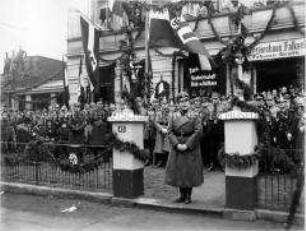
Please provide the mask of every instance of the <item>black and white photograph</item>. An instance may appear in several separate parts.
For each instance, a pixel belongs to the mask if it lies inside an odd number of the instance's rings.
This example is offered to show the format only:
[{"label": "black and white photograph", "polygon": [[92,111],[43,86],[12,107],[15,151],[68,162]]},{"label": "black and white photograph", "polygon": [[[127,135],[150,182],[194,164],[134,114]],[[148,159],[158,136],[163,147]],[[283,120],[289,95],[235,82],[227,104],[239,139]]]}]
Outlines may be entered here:
[{"label": "black and white photograph", "polygon": [[302,0],[0,0],[0,231],[40,231],[163,230],[221,230],[305,230],[304,167],[306,116],[305,110],[306,98],[305,64],[306,46],[305,28],[306,24],[306,2]]}]

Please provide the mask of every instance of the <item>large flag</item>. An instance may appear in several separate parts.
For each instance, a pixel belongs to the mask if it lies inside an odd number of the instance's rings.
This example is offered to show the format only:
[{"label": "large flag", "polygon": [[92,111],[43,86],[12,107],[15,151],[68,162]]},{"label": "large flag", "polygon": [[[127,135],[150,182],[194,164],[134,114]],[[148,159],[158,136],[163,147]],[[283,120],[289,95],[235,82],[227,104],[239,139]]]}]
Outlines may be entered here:
[{"label": "large flag", "polygon": [[181,17],[170,18],[170,14],[166,8],[164,8],[163,11],[154,12],[153,10],[149,12],[150,21],[150,25],[149,44],[151,45],[177,47],[183,47],[187,51],[193,53],[198,54],[201,68],[203,70],[212,70],[213,60],[206,49],[200,41],[196,34],[192,30],[188,23]]},{"label": "large flag", "polygon": [[90,81],[93,85],[94,87],[98,84],[99,74],[98,54],[99,52],[99,39],[100,29],[87,19],[82,16],[80,18],[83,46],[84,50],[86,67],[88,75]]},{"label": "large flag", "polygon": [[179,38],[175,34],[170,24],[170,16],[169,12],[167,8],[165,8],[161,11],[154,11],[153,9],[149,11],[149,45],[152,46],[164,46],[175,47],[179,47],[181,43],[180,42]]}]

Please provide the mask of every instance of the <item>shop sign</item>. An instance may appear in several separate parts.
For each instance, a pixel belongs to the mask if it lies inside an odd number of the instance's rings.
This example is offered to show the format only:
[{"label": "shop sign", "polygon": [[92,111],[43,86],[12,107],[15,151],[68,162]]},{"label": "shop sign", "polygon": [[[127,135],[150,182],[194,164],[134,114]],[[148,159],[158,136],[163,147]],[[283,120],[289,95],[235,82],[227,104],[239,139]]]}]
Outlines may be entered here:
[{"label": "shop sign", "polygon": [[250,62],[251,61],[260,60],[277,59],[290,57],[303,56],[306,54],[306,40],[303,38],[299,39],[289,40],[283,41],[279,41],[263,43],[258,44],[252,51],[249,57]]},{"label": "shop sign", "polygon": [[189,70],[191,78],[191,87],[209,87],[216,86],[217,84],[216,74],[215,73],[211,74],[203,74],[200,70],[199,68],[189,68]]}]

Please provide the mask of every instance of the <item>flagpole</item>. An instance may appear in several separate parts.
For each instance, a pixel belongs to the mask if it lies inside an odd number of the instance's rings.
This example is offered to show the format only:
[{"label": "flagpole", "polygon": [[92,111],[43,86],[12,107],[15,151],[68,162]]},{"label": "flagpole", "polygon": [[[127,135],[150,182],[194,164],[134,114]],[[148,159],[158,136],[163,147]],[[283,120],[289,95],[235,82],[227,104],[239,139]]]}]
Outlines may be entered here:
[{"label": "flagpole", "polygon": [[64,103],[69,110],[69,99],[70,101],[69,85],[67,75],[67,69],[66,65],[67,65],[65,61],[65,54],[63,54],[62,57],[62,68],[64,76],[63,80],[64,84],[65,103],[64,101]]},{"label": "flagpole", "polygon": [[[150,81],[149,74],[149,10],[146,9],[145,22],[145,56],[146,54],[145,61],[145,70],[147,81]],[[148,103],[148,97],[147,99],[148,94],[146,94],[145,93],[144,98],[145,103]],[[147,84],[146,88],[150,87],[150,84]],[[147,89],[148,93],[150,90],[151,89]],[[150,4],[150,1],[149,2]]]}]

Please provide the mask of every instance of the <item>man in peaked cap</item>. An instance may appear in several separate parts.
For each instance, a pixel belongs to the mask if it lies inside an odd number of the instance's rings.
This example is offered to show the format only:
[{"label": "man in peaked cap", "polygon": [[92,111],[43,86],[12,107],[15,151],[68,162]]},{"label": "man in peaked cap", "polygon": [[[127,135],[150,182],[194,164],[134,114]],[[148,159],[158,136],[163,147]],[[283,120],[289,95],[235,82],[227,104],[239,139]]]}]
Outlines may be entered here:
[{"label": "man in peaked cap", "polygon": [[199,116],[193,116],[190,112],[190,99],[189,94],[185,92],[180,92],[177,97],[177,100],[179,104],[179,111],[171,116],[168,127],[168,136],[171,148],[166,169],[166,183],[172,186],[180,187],[180,196],[175,202],[188,204],[191,203],[191,199],[192,187],[199,186],[203,183],[203,168],[201,156],[199,138],[201,134],[201,122]]}]

